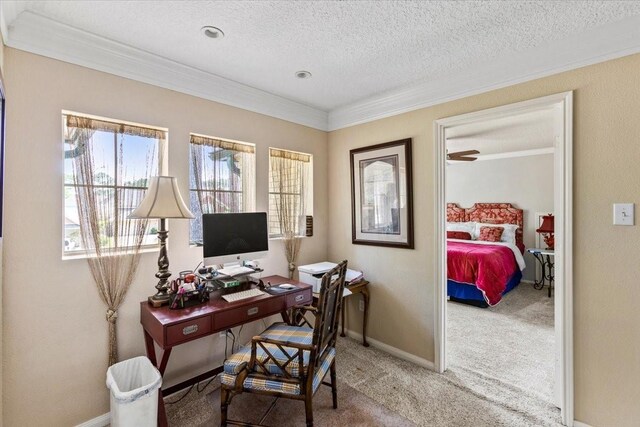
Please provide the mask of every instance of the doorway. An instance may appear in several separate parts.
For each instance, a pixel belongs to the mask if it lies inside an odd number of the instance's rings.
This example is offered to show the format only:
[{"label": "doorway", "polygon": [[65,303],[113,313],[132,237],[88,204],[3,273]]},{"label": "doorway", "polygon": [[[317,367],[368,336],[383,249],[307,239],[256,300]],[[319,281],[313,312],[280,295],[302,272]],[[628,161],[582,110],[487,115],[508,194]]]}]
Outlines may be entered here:
[{"label": "doorway", "polygon": [[436,191],[435,216],[436,292],[435,323],[435,369],[441,373],[447,370],[447,280],[445,172],[447,159],[446,144],[446,130],[454,127],[490,120],[495,120],[551,108],[557,112],[557,119],[561,130],[554,145],[554,183],[553,196],[555,215],[555,291],[554,298],[557,371],[556,378],[558,388],[557,399],[561,412],[561,420],[563,424],[571,426],[573,422],[573,320],[572,235],[572,152],[573,95],[571,91],[531,100],[447,118],[436,120],[434,124],[435,138],[435,171]]}]

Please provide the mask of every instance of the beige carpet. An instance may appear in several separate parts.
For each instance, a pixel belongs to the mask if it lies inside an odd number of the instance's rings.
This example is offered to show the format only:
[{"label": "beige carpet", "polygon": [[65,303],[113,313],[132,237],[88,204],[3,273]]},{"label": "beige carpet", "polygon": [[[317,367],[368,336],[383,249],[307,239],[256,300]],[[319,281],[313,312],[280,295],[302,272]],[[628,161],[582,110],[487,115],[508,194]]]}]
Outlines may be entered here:
[{"label": "beige carpet", "polygon": [[552,403],[553,399],[555,341],[554,332],[554,312],[553,297],[549,298],[546,290],[534,290],[531,284],[522,283],[505,296],[498,306],[482,309],[454,302],[448,302],[448,347],[449,366],[452,371],[472,371],[509,387],[523,390],[547,403]]},{"label": "beige carpet", "polygon": [[[331,395],[328,387],[322,386],[314,399],[315,426],[450,426],[461,427],[508,426],[559,426],[559,410],[549,402],[549,367],[547,356],[552,362],[553,330],[553,306],[545,291],[529,291],[530,285],[521,284],[495,308],[484,309],[449,303],[449,344],[451,369],[442,375],[399,359],[372,347],[366,348],[350,338],[339,338],[337,353],[339,409],[331,409]],[[193,390],[179,403],[167,406],[171,426],[190,426],[219,425],[219,394],[216,381],[200,394]],[[305,426],[303,403],[280,399],[263,423],[270,426]],[[263,416],[273,399],[244,395],[235,399],[231,406],[231,417],[256,422]],[[495,346],[496,340],[501,341],[503,357],[490,358],[488,349]],[[504,361],[515,354],[529,361],[518,368]],[[470,323],[484,327],[471,329],[461,327]],[[178,394],[166,399],[172,402],[179,398]],[[474,354],[481,357],[465,357]]]},{"label": "beige carpet", "polygon": [[[343,383],[339,382],[338,394],[339,398],[338,409],[333,410],[330,387],[322,386],[314,397],[314,425],[332,427],[355,426],[370,426],[411,427],[416,425],[403,417],[385,408],[366,396]],[[268,411],[275,398],[250,394],[246,393],[235,397],[230,405],[229,414],[230,419],[257,424],[267,414],[261,424],[275,427],[306,426],[304,402],[278,398],[274,407]],[[166,405],[169,425],[183,427],[220,426],[220,404],[219,381],[216,379],[200,393],[194,388],[178,403]],[[181,392],[167,398],[165,402],[177,401],[185,392]]]}]

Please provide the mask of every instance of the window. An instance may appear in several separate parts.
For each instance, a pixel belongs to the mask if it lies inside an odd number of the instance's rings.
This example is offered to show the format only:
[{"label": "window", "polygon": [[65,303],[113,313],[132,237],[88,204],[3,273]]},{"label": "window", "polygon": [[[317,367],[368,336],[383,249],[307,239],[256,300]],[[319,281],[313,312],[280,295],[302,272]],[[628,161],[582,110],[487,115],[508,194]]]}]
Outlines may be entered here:
[{"label": "window", "polygon": [[191,222],[190,239],[192,244],[202,244],[202,214],[211,213],[224,213],[251,212],[255,210],[255,146],[251,144],[219,139],[200,135],[191,134],[190,143],[190,207],[195,217]]},{"label": "window", "polygon": [[[158,174],[163,143],[166,139],[166,131],[114,121],[71,114],[63,114],[64,178],[64,226],[63,255],[73,255],[91,253],[101,254],[103,250],[117,250],[136,246],[141,238],[143,245],[157,245],[157,221],[127,220],[127,216],[139,205],[147,188],[148,178]],[[82,228],[96,230],[97,236],[82,236],[80,231],[83,220],[86,224],[90,222],[96,226]]]},{"label": "window", "polygon": [[312,174],[312,156],[308,154],[270,148],[269,155],[269,237],[283,237],[287,235],[296,236],[305,236],[305,222],[304,217],[312,214],[312,184],[309,178]]}]

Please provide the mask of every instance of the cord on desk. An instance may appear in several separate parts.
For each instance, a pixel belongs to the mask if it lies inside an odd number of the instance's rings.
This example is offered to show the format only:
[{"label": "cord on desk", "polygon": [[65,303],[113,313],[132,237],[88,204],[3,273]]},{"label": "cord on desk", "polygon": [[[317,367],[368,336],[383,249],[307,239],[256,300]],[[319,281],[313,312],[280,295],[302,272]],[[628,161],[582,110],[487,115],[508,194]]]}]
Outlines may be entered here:
[{"label": "cord on desk", "polygon": [[204,264],[202,263],[204,262],[200,261],[197,266],[192,270],[195,272],[197,272],[199,267],[200,267],[200,265]]}]

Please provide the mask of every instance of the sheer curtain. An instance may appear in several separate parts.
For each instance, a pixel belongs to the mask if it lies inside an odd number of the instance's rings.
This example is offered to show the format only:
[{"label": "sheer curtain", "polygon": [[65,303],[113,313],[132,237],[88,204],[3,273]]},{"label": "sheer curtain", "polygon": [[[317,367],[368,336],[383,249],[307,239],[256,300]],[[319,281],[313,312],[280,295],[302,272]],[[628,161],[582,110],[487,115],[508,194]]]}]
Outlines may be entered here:
[{"label": "sheer curtain", "polygon": [[[255,147],[250,144],[229,141],[198,135],[192,134],[190,140],[191,171],[190,175],[191,195],[191,207],[194,212],[202,214],[224,212],[251,212],[255,210]],[[198,240],[201,236],[201,215],[196,214],[192,228],[192,240]]]},{"label": "sheer curtain", "polygon": [[304,219],[309,188],[309,173],[311,161],[311,156],[306,154],[276,149],[270,149],[270,214],[277,218],[277,225],[271,227],[271,233],[281,235],[284,241],[285,253],[288,264],[289,278],[293,278],[296,267],[296,262],[304,233]]},{"label": "sheer curtain", "polygon": [[[147,182],[152,172],[159,163],[156,153],[161,153],[166,134],[162,131],[115,123],[83,117],[66,115],[67,135],[71,137],[65,141],[73,146],[64,156],[72,161],[73,183],[75,187],[81,239],[87,254],[87,260],[100,297],[107,307],[106,313],[109,329],[109,366],[118,361],[117,334],[117,314],[135,275],[147,224],[147,220],[131,220],[127,218],[129,211],[140,203],[145,191],[139,188],[127,188],[127,183],[134,183],[138,186]],[[117,151],[115,174],[111,181],[115,185],[105,186],[103,179],[99,179],[101,171],[106,168],[94,151],[95,131],[113,132]],[[159,144],[153,144],[153,149],[144,146],[146,163],[142,167],[134,168],[124,164],[122,155],[126,138],[132,136],[159,139]]]}]

